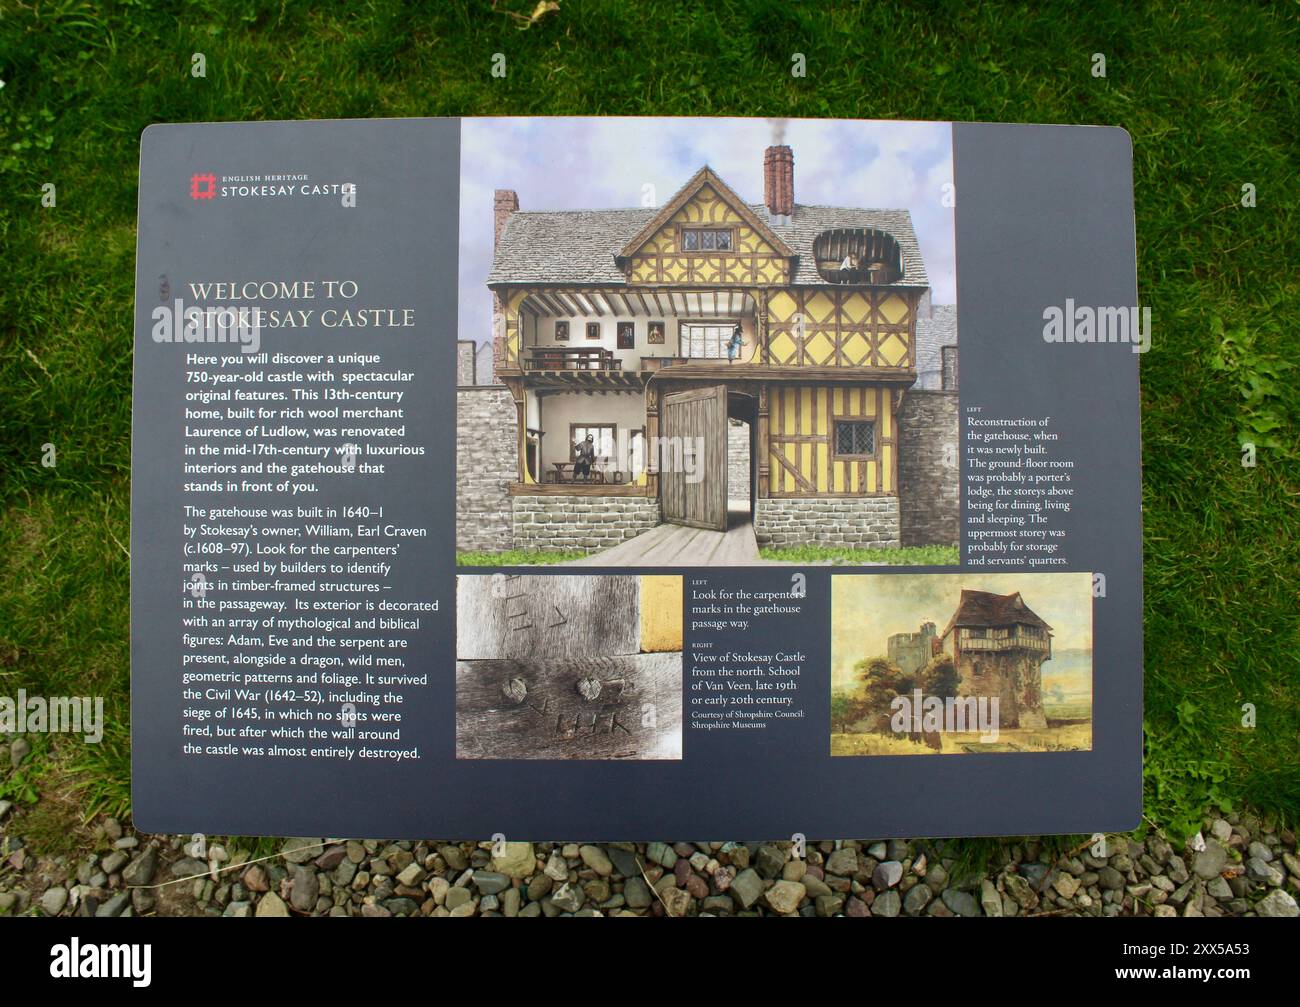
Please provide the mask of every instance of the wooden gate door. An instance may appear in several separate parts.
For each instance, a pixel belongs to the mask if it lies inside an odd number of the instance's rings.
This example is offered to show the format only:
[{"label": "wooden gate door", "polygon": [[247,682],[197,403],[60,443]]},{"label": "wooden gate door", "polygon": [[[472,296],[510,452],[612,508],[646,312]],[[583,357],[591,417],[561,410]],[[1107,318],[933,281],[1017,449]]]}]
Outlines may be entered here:
[{"label": "wooden gate door", "polygon": [[660,452],[661,503],[664,521],[725,532],[727,525],[727,480],[728,414],[726,385],[666,394],[664,398],[662,431],[664,439]]}]

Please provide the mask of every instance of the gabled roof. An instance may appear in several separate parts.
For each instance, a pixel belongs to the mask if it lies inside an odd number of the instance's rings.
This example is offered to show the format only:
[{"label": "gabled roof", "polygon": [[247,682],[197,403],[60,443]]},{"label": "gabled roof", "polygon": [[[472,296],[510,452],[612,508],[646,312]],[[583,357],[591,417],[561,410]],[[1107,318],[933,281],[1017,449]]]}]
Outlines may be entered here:
[{"label": "gabled roof", "polygon": [[1035,626],[1050,631],[1051,627],[1031,610],[1025,604],[1019,592],[1003,595],[980,591],[963,589],[957,609],[942,635],[946,637],[954,627],[1005,627],[1015,625]]},{"label": "gabled roof", "polygon": [[706,165],[697,172],[623,247],[618,253],[619,258],[632,257],[652,237],[692,198],[706,186],[711,188],[765,240],[779,255],[794,256],[794,252],[749,205],[745,204],[735,192],[715,173]]},{"label": "gabled roof", "polygon": [[[628,281],[615,259],[644,232],[655,233],[652,224],[665,209],[645,208],[513,212],[499,240],[487,282],[489,286],[511,284],[624,286]],[[889,286],[921,289],[930,286],[908,210],[852,208],[795,204],[789,225],[767,224],[765,205],[741,204],[763,225],[765,238],[772,233],[797,261],[791,284],[824,287],[839,286],[822,278],[816,269],[813,242],[822,231],[844,227],[874,228],[890,233],[899,244],[904,275]],[[724,188],[718,178],[719,194]]]}]

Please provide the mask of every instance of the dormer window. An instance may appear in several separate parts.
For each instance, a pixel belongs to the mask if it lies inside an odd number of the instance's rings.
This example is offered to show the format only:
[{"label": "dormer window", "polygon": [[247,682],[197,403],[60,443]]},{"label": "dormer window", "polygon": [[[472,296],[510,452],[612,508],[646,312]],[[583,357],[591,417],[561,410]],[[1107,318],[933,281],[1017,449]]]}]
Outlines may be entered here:
[{"label": "dormer window", "polygon": [[875,228],[839,228],[822,232],[815,238],[813,247],[817,270],[822,279],[832,283],[877,284],[897,283],[903,276],[901,250],[894,236]]},{"label": "dormer window", "polygon": [[682,227],[681,232],[681,251],[732,251],[734,247],[734,236],[732,228],[696,227]]}]

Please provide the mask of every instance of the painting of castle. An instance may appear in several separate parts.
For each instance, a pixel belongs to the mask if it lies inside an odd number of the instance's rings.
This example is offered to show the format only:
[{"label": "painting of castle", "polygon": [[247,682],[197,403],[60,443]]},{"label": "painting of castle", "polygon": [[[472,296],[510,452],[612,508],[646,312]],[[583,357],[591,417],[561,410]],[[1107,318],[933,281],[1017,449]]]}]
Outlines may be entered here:
[{"label": "painting of castle", "polygon": [[[493,190],[493,261],[482,281],[492,295],[492,379],[510,395],[513,454],[507,487],[510,545],[520,549],[609,548],[665,525],[744,535],[753,546],[833,545],[856,549],[955,544],[958,498],[956,461],[913,480],[914,533],[906,517],[908,466],[942,466],[939,438],[955,441],[955,313],[948,309],[933,326],[932,287],[910,211],[833,205],[835,192],[817,192],[817,202],[796,199],[794,146],[770,143],[752,166],[761,181],[762,202],[746,201],[714,167],[702,164],[663,205],[613,209],[524,208],[515,189]],[[947,395],[936,409],[923,398]]]},{"label": "painting of castle", "polygon": [[[832,754],[923,754],[927,752],[1043,751],[1084,750],[1091,748],[1091,576],[1084,574],[967,575],[924,574],[896,576],[847,576],[834,578],[832,605],[833,721]],[[941,631],[927,614],[951,611]],[[1052,616],[1052,624],[1026,602],[1027,597]],[[1065,647],[1054,646],[1059,635],[1065,638]]]}]

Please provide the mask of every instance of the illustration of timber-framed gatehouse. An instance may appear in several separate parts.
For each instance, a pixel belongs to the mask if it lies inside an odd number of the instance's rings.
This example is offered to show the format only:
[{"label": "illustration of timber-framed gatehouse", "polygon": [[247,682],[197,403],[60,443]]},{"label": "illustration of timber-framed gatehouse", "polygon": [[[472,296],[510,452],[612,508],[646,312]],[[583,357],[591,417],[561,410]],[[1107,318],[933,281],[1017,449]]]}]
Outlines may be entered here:
[{"label": "illustration of timber-framed gatehouse", "polygon": [[[493,373],[512,395],[516,414],[517,476],[507,487],[512,502],[514,545],[527,549],[610,546],[664,522],[722,531],[750,521],[759,545],[900,546],[900,407],[917,378],[917,317],[929,304],[929,283],[909,211],[807,205],[794,202],[794,151],[779,144],[764,151],[764,203],[748,205],[711,168],[703,167],[662,207],[601,210],[525,211],[513,190],[495,190],[495,258],[486,284],[494,295]],[[688,445],[670,460],[659,445]]]}]

